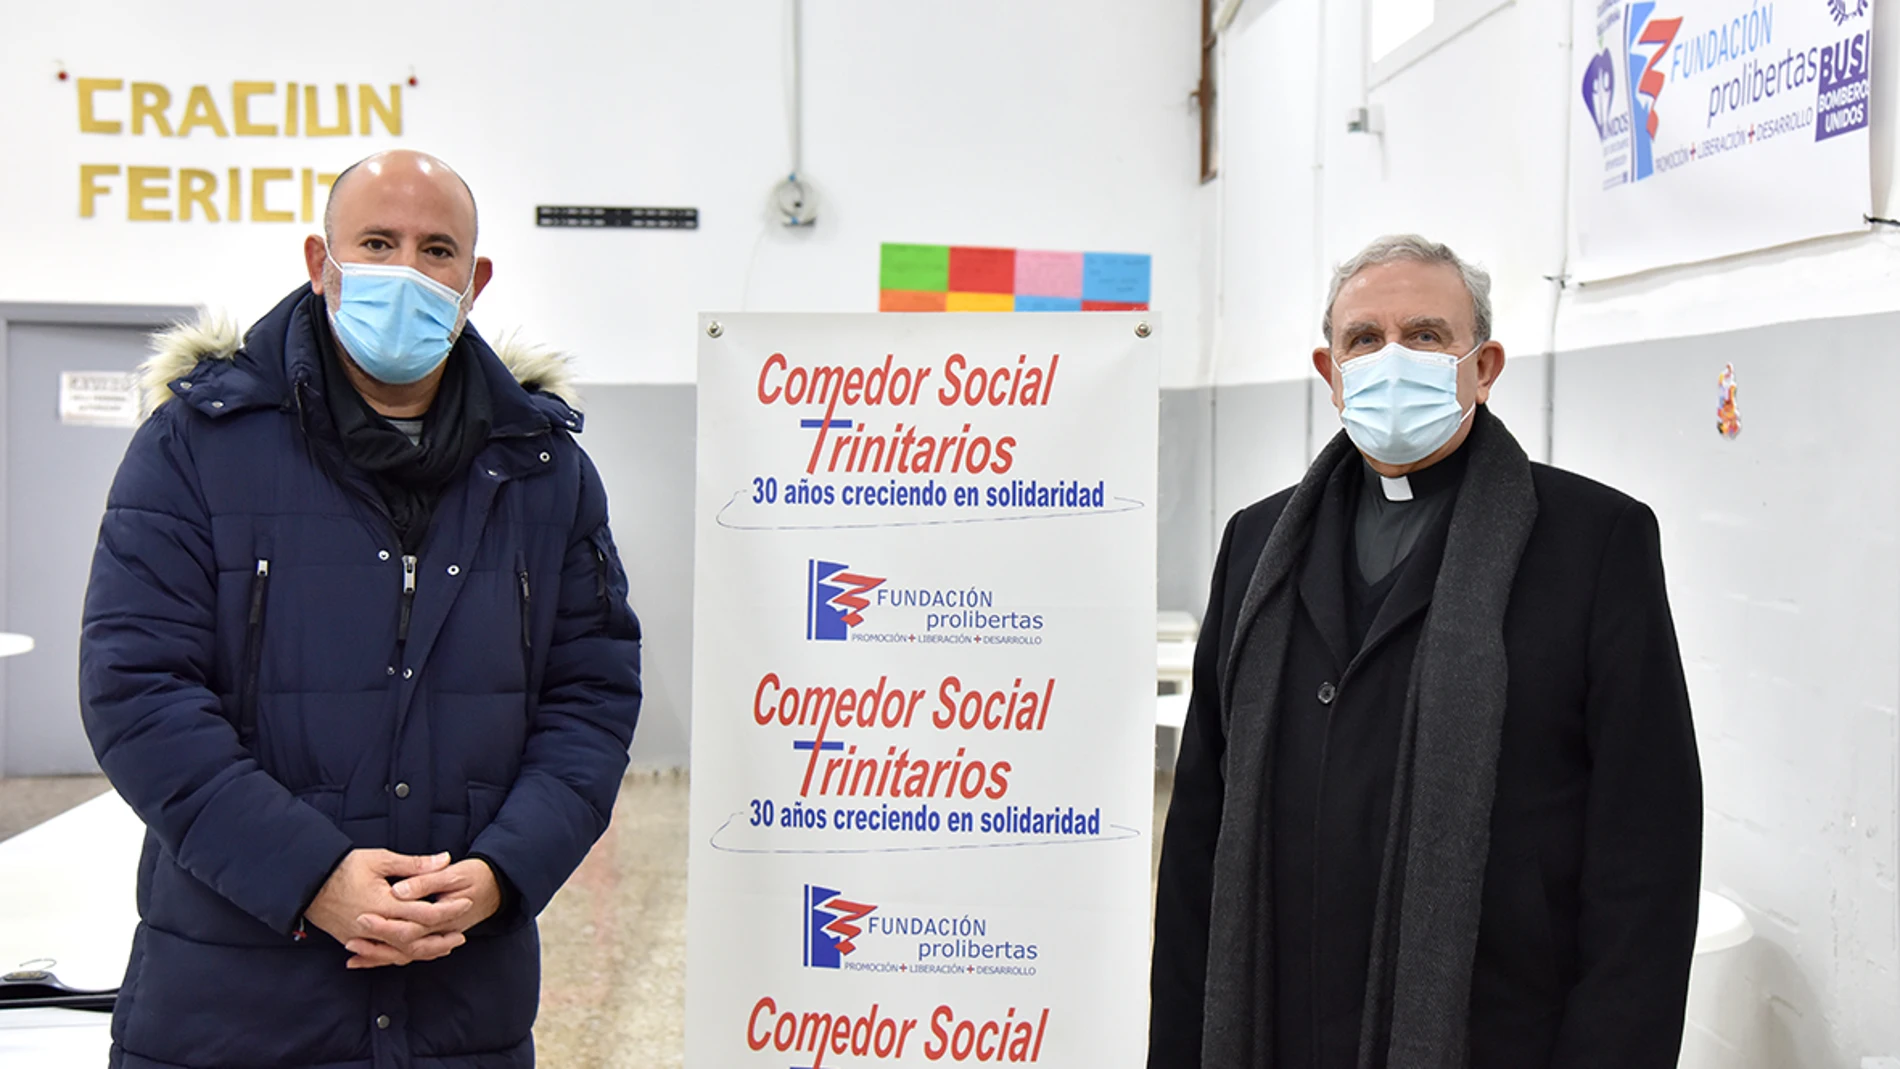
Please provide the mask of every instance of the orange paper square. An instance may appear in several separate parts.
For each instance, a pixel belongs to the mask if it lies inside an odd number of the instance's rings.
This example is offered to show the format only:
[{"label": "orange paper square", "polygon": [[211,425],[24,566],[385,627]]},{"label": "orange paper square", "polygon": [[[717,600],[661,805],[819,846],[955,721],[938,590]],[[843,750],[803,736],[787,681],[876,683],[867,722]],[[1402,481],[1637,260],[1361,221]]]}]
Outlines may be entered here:
[{"label": "orange paper square", "polygon": [[946,310],[946,293],[938,291],[882,290],[880,294],[879,310],[886,312],[942,312]]}]

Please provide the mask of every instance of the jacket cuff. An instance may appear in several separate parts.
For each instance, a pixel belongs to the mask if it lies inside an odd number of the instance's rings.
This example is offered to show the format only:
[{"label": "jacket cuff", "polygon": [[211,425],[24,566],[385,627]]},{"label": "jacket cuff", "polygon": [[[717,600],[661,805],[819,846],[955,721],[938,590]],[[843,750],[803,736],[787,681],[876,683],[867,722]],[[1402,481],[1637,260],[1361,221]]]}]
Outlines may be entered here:
[{"label": "jacket cuff", "polygon": [[496,882],[500,897],[500,903],[493,919],[510,916],[519,902],[519,893],[510,879],[498,863],[491,858],[481,853],[471,853],[467,856],[473,860],[480,860],[489,868]]},{"label": "jacket cuff", "polygon": [[287,934],[295,934],[304,927],[308,912],[330,878],[348,855],[353,852],[353,848],[346,846],[339,850],[333,862],[323,870],[323,874],[310,889],[297,913],[295,921]]},{"label": "jacket cuff", "polygon": [[354,843],[329,817],[295,797],[261,771],[252,771],[228,783],[201,809],[176,853],[180,863],[198,879],[276,932],[293,933],[305,910]]}]

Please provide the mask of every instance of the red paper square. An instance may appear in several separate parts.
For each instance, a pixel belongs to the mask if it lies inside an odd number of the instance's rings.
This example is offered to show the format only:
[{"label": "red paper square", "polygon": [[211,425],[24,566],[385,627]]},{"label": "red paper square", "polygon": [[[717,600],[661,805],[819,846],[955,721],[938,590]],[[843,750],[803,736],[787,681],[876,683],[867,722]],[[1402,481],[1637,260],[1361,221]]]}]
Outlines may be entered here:
[{"label": "red paper square", "polygon": [[949,290],[958,292],[1008,294],[1013,293],[1016,257],[1015,249],[952,246],[949,251]]}]

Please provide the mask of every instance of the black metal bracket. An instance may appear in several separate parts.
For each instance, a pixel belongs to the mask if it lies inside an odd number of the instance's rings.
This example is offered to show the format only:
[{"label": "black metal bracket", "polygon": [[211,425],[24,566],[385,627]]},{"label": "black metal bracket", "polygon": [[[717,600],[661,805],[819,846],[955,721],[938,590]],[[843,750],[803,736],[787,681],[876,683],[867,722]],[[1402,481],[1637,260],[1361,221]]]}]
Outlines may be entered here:
[{"label": "black metal bracket", "polygon": [[537,206],[536,225],[540,227],[657,229],[698,229],[700,212],[695,208],[557,206]]}]

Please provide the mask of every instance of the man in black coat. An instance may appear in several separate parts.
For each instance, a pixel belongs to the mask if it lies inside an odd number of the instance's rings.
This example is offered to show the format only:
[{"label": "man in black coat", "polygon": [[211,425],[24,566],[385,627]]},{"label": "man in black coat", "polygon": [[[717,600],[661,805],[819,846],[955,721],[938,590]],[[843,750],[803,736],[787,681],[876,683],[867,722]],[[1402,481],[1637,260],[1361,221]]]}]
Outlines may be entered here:
[{"label": "man in black coat", "polygon": [[1699,891],[1702,788],[1688,699],[1666,594],[1656,519],[1648,507],[1604,485],[1530,461],[1485,403],[1506,359],[1490,332],[1489,278],[1444,246],[1405,235],[1376,242],[1336,271],[1314,362],[1346,424],[1298,485],[1238,512],[1223,535],[1199,647],[1160,865],[1152,979],[1150,1069],[1669,1069],[1678,1058]]}]

